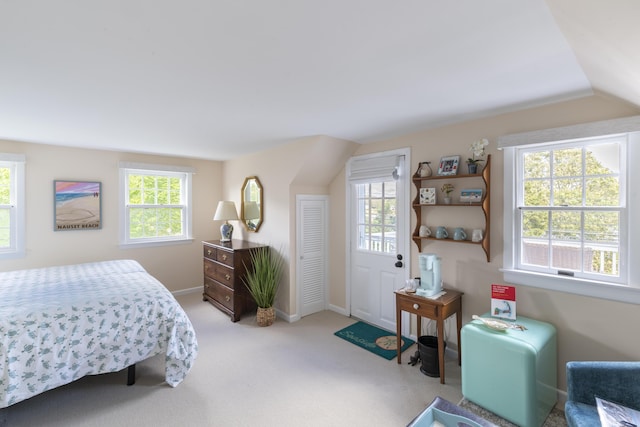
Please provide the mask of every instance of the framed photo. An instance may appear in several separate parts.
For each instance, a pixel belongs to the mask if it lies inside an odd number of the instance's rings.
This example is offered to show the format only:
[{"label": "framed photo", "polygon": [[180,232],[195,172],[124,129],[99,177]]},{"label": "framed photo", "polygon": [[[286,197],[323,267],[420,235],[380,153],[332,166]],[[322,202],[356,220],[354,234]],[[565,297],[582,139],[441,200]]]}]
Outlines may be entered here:
[{"label": "framed photo", "polygon": [[436,203],[436,189],[434,188],[420,188],[420,204],[428,204],[432,205]]},{"label": "framed photo", "polygon": [[460,203],[478,203],[482,201],[482,197],[483,191],[482,189],[462,189],[460,195]]},{"label": "framed photo", "polygon": [[458,167],[460,156],[448,156],[441,158],[438,171],[438,175],[446,176],[449,175],[457,175]]},{"label": "framed photo", "polygon": [[90,181],[76,181],[54,180],[54,231],[79,230],[102,229],[101,216],[101,183]]}]

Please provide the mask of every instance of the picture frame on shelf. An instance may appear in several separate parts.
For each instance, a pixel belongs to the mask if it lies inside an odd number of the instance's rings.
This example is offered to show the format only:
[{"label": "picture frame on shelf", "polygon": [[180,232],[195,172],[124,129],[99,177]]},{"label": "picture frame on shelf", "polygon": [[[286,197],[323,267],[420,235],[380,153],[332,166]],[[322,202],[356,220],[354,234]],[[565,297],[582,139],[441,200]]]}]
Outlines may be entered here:
[{"label": "picture frame on shelf", "polygon": [[432,205],[436,204],[436,189],[434,188],[420,188],[420,204],[423,204]]},{"label": "picture frame on shelf", "polygon": [[446,156],[442,157],[439,164],[438,175],[443,176],[456,175],[458,171],[458,167],[460,158],[460,156]]},{"label": "picture frame on shelf", "polygon": [[460,193],[460,203],[479,203],[482,201],[483,189],[462,189]]}]

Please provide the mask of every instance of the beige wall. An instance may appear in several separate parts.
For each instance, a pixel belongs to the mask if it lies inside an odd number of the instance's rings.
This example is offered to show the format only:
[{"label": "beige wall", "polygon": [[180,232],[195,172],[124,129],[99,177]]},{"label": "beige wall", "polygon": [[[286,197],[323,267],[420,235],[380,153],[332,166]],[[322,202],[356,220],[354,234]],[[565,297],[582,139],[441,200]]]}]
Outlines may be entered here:
[{"label": "beige wall", "polygon": [[257,176],[262,183],[264,194],[264,221],[258,233],[249,232],[239,223],[235,224],[234,239],[241,239],[266,244],[279,251],[289,262],[287,271],[283,278],[275,304],[279,316],[292,320],[297,319],[296,268],[295,261],[296,196],[300,194],[328,195],[330,183],[343,168],[348,157],[358,146],[354,143],[325,136],[314,136],[284,144],[278,147],[224,162],[223,197],[227,200],[234,200],[240,212],[240,192],[242,184],[247,176]]},{"label": "beige wall", "polygon": [[[24,259],[0,261],[0,270],[6,270],[108,259],[135,258],[172,291],[202,286],[201,240],[219,239],[219,223],[211,220],[218,200],[234,200],[240,208],[240,190],[246,176],[256,175],[261,180],[264,191],[264,223],[258,233],[248,233],[239,222],[235,223],[234,238],[268,244],[280,251],[290,262],[276,304],[279,314],[294,321],[297,315],[295,272],[295,200],[297,194],[328,194],[330,198],[329,302],[332,309],[346,312],[345,256],[345,186],[344,165],[349,156],[407,147],[411,149],[412,173],[419,161],[431,160],[435,165],[441,156],[458,154],[467,158],[469,143],[485,136],[491,141],[488,151],[492,156],[491,237],[491,261],[487,263],[483,250],[473,245],[458,245],[446,242],[430,242],[425,247],[443,257],[443,278],[447,286],[463,290],[463,321],[468,322],[472,314],[481,314],[489,310],[490,283],[504,283],[500,271],[503,251],[502,156],[496,149],[496,139],[502,135],[633,115],[639,110],[601,95],[429,130],[375,143],[363,145],[324,136],[309,137],[269,150],[220,163],[216,162],[92,150],[64,148],[0,140],[0,152],[23,153],[27,155],[27,254]],[[194,180],[194,240],[192,244],[136,249],[119,249],[118,244],[118,160],[191,166],[197,170]],[[560,389],[565,389],[564,365],[567,360],[610,359],[640,360],[640,350],[635,339],[635,328],[640,320],[640,310],[634,305],[517,286],[518,313],[552,323],[558,328]],[[53,183],[55,179],[81,179],[101,181],[103,185],[103,226],[102,230],[53,232]],[[412,276],[418,275],[417,247],[412,243]],[[447,339],[455,346],[455,324],[447,322]],[[411,230],[415,229],[416,217],[411,212]]]},{"label": "beige wall", "polygon": [[[502,266],[503,248],[503,168],[502,153],[496,149],[496,139],[503,135],[639,114],[638,110],[604,97],[595,96],[579,100],[551,105],[435,129],[373,144],[362,145],[356,155],[405,147],[411,147],[412,174],[420,161],[430,161],[435,165],[443,155],[459,155],[466,160],[470,143],[486,136],[491,142],[487,152],[492,154],[491,221],[491,262],[487,263],[484,252],[477,246],[429,241],[422,250],[438,253],[443,258],[442,274],[445,285],[463,291],[463,323],[470,321],[471,315],[488,312],[490,305],[490,284],[505,283],[499,270]],[[559,382],[560,389],[566,389],[564,367],[567,360],[640,360],[640,347],[637,343],[635,330],[640,321],[640,311],[637,305],[603,300],[522,286],[517,286],[517,314],[553,323],[557,327],[559,348],[558,356]],[[344,306],[344,241],[332,241],[331,257],[332,273],[332,304]],[[340,175],[331,185],[333,210],[337,216],[344,211],[344,176]],[[412,276],[418,276],[417,246],[412,243]],[[455,322],[449,321],[447,325],[447,340],[455,345]],[[415,229],[416,217],[412,210],[411,219],[411,230]],[[471,221],[476,221],[474,214],[465,210]],[[334,235],[344,235],[343,230],[334,231]],[[412,187],[412,201],[416,190]]]},{"label": "beige wall", "polygon": [[[212,219],[215,207],[214,203],[220,198],[222,164],[219,162],[84,149],[68,148],[0,140],[0,152],[26,154],[26,257],[13,260],[0,260],[0,271],[112,259],[135,259],[172,291],[202,286],[202,260],[201,241],[217,237]],[[193,243],[130,249],[120,249],[118,240],[119,220],[119,161],[128,161],[170,165],[190,166],[196,170],[193,180]],[[88,230],[53,231],[53,182],[58,179],[98,181],[102,182],[102,230]]]}]

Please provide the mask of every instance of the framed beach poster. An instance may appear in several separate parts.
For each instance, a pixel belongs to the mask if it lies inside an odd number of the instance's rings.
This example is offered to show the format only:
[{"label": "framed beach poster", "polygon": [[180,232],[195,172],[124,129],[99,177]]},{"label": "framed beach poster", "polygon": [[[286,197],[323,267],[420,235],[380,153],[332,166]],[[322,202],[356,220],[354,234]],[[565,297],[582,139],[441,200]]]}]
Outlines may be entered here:
[{"label": "framed beach poster", "polygon": [[54,231],[79,230],[98,229],[102,229],[101,214],[101,183],[90,181],[76,181],[54,180]]}]

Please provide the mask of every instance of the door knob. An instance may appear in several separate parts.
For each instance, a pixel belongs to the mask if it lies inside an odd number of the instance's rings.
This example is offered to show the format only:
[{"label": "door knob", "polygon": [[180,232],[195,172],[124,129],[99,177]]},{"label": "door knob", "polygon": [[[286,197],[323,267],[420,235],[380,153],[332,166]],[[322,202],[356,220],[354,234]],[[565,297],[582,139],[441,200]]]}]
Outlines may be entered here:
[{"label": "door knob", "polygon": [[403,267],[403,263],[401,261],[397,261],[395,264],[395,267],[399,267],[397,268]]}]

